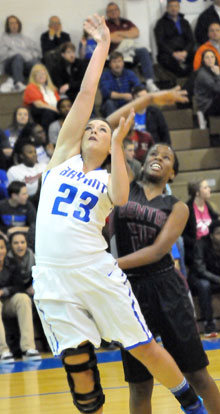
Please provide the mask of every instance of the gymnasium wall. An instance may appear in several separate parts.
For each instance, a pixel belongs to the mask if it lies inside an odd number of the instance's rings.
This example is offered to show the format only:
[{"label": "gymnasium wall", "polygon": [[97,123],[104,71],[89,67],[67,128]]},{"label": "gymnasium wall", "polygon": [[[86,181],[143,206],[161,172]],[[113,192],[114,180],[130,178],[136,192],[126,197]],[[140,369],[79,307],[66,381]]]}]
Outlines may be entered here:
[{"label": "gymnasium wall", "polygon": [[[104,15],[106,6],[109,0],[23,0],[1,0],[0,34],[4,29],[4,23],[7,16],[13,13],[20,18],[23,24],[23,33],[39,42],[39,37],[42,32],[47,30],[48,20],[51,15],[59,15],[63,24],[63,30],[70,33],[72,41],[78,46],[82,30],[83,19],[89,14],[96,12]],[[166,0],[116,0],[122,11],[122,16],[129,18],[139,27],[141,33],[140,37],[137,41],[137,45],[144,46],[153,50],[155,56],[155,45],[151,34],[151,30],[154,26],[156,21],[162,14],[166,6]],[[197,14],[213,2],[210,0],[180,0],[181,4],[181,10],[185,13],[187,18],[194,24]]]}]

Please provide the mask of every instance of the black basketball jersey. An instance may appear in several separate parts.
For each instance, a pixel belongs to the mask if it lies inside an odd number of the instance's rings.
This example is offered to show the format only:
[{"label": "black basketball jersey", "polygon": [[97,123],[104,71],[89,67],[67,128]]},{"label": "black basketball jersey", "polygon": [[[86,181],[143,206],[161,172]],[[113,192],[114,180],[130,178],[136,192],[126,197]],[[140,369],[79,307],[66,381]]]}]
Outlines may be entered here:
[{"label": "black basketball jersey", "polygon": [[[128,203],[124,206],[115,208],[110,221],[111,233],[115,234],[118,256],[119,257],[132,253],[140,249],[153,244],[156,238],[160,232],[173,208],[174,203],[180,201],[171,195],[160,195],[149,201],[146,197],[144,190],[140,184],[133,182],[131,185],[129,199]],[[147,276],[153,273],[161,273],[166,269],[173,266],[173,261],[171,255],[168,253],[158,262],[144,266],[127,270],[126,271],[127,275],[143,274]]]}]

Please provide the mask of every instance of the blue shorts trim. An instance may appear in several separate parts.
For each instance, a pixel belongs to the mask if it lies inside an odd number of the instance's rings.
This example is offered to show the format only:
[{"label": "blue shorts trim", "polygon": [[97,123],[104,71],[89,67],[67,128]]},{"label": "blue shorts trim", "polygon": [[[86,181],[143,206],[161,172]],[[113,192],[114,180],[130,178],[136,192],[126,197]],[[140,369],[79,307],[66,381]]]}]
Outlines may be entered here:
[{"label": "blue shorts trim", "polygon": [[124,348],[124,349],[128,350],[138,347],[138,346],[146,344],[151,342],[153,338],[154,337],[150,337],[147,341],[139,342],[135,344]]}]

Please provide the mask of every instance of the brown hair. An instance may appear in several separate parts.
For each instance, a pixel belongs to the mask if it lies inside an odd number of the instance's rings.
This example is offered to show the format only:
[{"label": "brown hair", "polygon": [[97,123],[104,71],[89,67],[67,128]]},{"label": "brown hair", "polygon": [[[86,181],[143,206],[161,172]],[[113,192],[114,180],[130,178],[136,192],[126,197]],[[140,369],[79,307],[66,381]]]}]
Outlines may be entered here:
[{"label": "brown hair", "polygon": [[6,18],[5,27],[5,32],[7,33],[11,33],[10,30],[9,26],[9,22],[10,18],[12,18],[16,19],[16,20],[18,24],[18,33],[20,33],[22,29],[22,24],[18,17],[14,16],[15,15],[11,15]]},{"label": "brown hair", "polygon": [[75,45],[71,42],[66,42],[62,44],[61,44],[59,48],[59,52],[61,53],[65,53],[67,49],[70,49],[75,52],[76,50],[76,49]]}]

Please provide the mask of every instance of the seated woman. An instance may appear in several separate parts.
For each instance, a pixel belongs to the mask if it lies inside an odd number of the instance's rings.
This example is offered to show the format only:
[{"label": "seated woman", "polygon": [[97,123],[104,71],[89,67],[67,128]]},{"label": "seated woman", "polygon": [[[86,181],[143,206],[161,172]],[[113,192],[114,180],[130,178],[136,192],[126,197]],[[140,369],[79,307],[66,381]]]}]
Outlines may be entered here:
[{"label": "seated woman", "polygon": [[190,198],[187,203],[189,210],[189,217],[185,228],[183,232],[184,245],[185,249],[185,263],[189,268],[193,265],[194,250],[195,242],[208,234],[209,232],[209,225],[211,224],[212,220],[216,220],[218,217],[218,213],[214,211],[214,210],[208,201],[210,197],[210,188],[205,178],[197,181],[188,183],[188,193]]},{"label": "seated woman", "polygon": [[220,115],[220,107],[219,103],[220,99],[220,69],[218,61],[215,54],[212,50],[206,50],[202,56],[202,65],[197,74],[195,81],[194,91],[197,108],[207,117],[210,115]]},{"label": "seated woman", "polygon": [[3,63],[4,68],[4,72],[10,76],[1,86],[1,92],[10,92],[15,91],[20,92],[25,89],[25,77],[28,76],[32,66],[40,60],[40,50],[37,43],[22,33],[22,23],[15,15],[11,15],[6,18],[5,25],[5,30],[1,38],[0,45],[0,62]]},{"label": "seated woman", "polygon": [[30,298],[25,292],[21,279],[18,268],[6,258],[7,252],[6,240],[0,235],[0,298],[0,361],[3,363],[10,363],[14,362],[14,358],[6,342],[5,328],[2,319],[2,315],[13,316],[17,316],[20,333],[20,347],[23,355],[23,359],[28,360],[39,360],[41,357],[35,346],[32,310],[32,303]]},{"label": "seated woman", "polygon": [[31,121],[30,111],[27,107],[20,105],[22,106],[19,106],[14,110],[12,122],[6,130],[4,131],[6,136],[8,137],[8,150],[7,155],[9,156],[11,155],[16,141],[20,133],[27,123]]},{"label": "seated woman", "polygon": [[24,287],[26,293],[32,297],[33,297],[34,291],[32,285],[32,268],[35,264],[35,257],[33,251],[28,247],[26,237],[23,231],[18,231],[11,234],[9,239],[10,245],[10,249],[7,256],[13,262],[19,267],[21,278],[22,283]]},{"label": "seated woman", "polygon": [[56,88],[53,83],[47,70],[45,66],[41,64],[37,64],[33,66],[31,71],[28,84],[24,92],[24,104],[30,107],[31,113],[36,123],[40,123],[45,129],[47,133],[50,123],[57,119],[58,115],[56,105],[60,98]]}]

